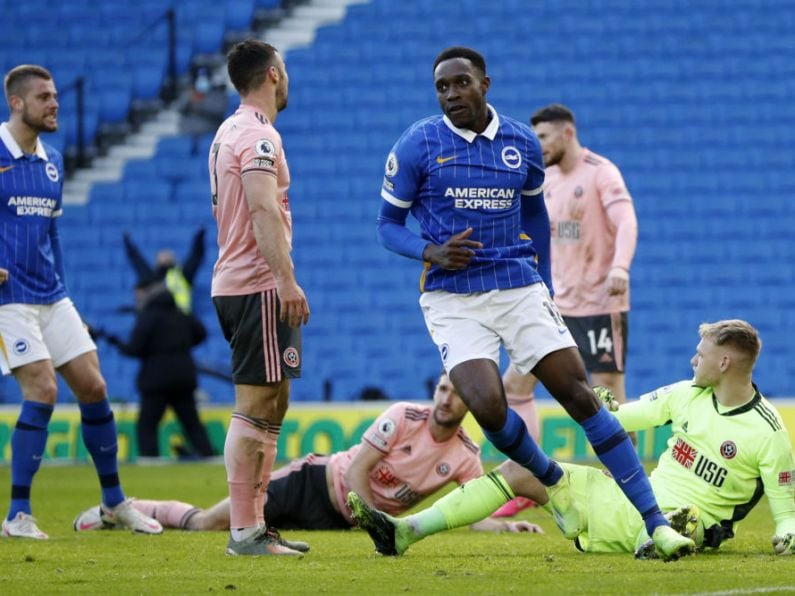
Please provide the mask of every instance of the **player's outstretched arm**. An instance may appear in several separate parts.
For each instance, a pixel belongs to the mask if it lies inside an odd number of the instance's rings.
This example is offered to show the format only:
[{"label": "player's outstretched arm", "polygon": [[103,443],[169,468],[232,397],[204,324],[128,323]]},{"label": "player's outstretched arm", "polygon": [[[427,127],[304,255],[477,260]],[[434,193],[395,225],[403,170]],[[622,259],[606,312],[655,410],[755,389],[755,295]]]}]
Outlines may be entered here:
[{"label": "player's outstretched arm", "polygon": [[385,455],[363,440],[359,449],[351,461],[344,474],[345,480],[348,486],[349,490],[357,493],[367,505],[374,506],[374,502],[370,486],[369,477],[370,472],[378,463]]},{"label": "player's outstretched arm", "polygon": [[618,411],[620,404],[611,390],[603,386],[594,386],[592,389],[597,397],[602,401],[609,411],[614,412]]}]

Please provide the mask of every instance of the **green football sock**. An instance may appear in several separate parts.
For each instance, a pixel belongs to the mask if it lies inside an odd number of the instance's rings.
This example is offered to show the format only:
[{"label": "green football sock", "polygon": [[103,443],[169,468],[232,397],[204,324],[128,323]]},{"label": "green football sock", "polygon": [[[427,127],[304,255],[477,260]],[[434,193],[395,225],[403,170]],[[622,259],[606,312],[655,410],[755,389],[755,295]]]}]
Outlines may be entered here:
[{"label": "green football sock", "polygon": [[442,531],[464,526],[483,520],[505,503],[515,497],[514,493],[501,474],[497,471],[493,471],[459,487],[437,501],[429,508],[399,520],[396,537],[399,546],[407,547],[425,537]]}]

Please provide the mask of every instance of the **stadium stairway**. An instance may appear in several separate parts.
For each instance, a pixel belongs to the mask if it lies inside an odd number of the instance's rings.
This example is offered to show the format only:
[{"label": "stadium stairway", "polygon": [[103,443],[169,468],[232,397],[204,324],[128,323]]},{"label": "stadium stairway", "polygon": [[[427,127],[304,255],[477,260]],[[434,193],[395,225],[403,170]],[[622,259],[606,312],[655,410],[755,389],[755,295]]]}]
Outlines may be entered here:
[{"label": "stadium stairway", "polygon": [[[439,373],[439,357],[424,328],[417,301],[420,264],[391,254],[377,245],[374,228],[385,156],[402,131],[413,121],[438,111],[431,80],[431,65],[440,48],[455,44],[473,45],[485,54],[492,78],[489,100],[499,111],[525,121],[534,108],[557,100],[575,109],[583,143],[618,164],[635,199],[641,234],[633,270],[627,382],[630,396],[692,374],[689,364],[700,321],[745,317],[762,330],[764,345],[756,381],[768,396],[793,395],[795,351],[787,334],[795,321],[795,269],[791,231],[795,222],[795,166],[787,132],[795,125],[795,49],[790,32],[795,25],[795,6],[784,0],[723,2],[694,4],[683,0],[654,0],[639,6],[619,0],[596,0],[586,3],[460,0],[430,3],[375,0],[349,6],[341,22],[322,24],[314,34],[298,33],[298,20],[284,27],[281,41],[274,28],[266,36],[285,51],[291,80],[290,107],[278,118],[293,178],[290,194],[295,224],[295,264],[313,312],[305,332],[304,377],[292,387],[294,400],[318,399],[330,379],[332,399],[356,399],[365,386],[379,386],[392,398],[426,398],[426,380]],[[180,138],[147,139],[153,157],[130,159],[117,166],[118,181],[93,183],[88,204],[69,208],[63,222],[69,276],[80,311],[117,332],[126,333],[132,319],[113,310],[128,300],[133,281],[121,249],[121,231],[129,228],[149,257],[166,242],[182,255],[197,225],[211,225],[204,158],[209,139],[192,155]],[[215,327],[209,296],[210,264],[204,264],[196,288],[196,308],[214,337],[196,352],[200,360],[212,363],[228,361],[228,352]],[[135,364],[100,348],[113,393],[131,398]],[[230,400],[228,387],[208,383],[206,389],[215,401]],[[316,2],[322,22],[333,12],[325,2]]]},{"label": "stadium stairway", "polygon": [[[99,182],[114,182],[120,180],[127,161],[153,158],[158,142],[163,138],[178,135],[180,114],[174,109],[163,109],[158,112],[154,121],[146,122],[139,131],[126,138],[123,143],[112,147],[108,154],[93,161],[89,167],[80,169],[66,182],[64,190],[64,202],[68,204],[86,204],[93,184]],[[369,0],[311,0],[308,4],[297,6],[260,34],[267,35],[268,41],[284,53],[296,47],[303,47],[311,44],[319,27],[331,25],[344,18],[348,5],[365,3]],[[227,19],[228,25],[242,29],[247,26],[246,17],[250,22],[252,9],[239,10]],[[226,80],[230,91],[230,109],[234,109],[238,102],[223,66],[219,72],[212,73],[215,78],[219,76]],[[279,3],[271,0],[264,0],[260,4],[272,6]],[[122,78],[130,79],[127,73],[119,73]],[[123,116],[126,116],[126,103],[116,102],[125,107]],[[230,6],[240,8],[234,1]]]}]

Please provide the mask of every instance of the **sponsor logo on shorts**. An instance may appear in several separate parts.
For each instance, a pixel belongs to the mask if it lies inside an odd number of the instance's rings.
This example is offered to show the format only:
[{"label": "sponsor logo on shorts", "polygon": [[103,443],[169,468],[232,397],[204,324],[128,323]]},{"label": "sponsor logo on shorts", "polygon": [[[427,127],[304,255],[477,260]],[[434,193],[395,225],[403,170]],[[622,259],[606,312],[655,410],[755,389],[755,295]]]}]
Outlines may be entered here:
[{"label": "sponsor logo on shorts", "polygon": [[441,476],[445,476],[449,475],[450,471],[450,466],[446,463],[443,462],[438,465],[436,469],[437,473]]},{"label": "sponsor logo on shorts", "polygon": [[729,440],[730,441],[725,441],[721,444],[720,451],[721,455],[726,459],[733,459],[737,454],[737,447],[734,442]]},{"label": "sponsor logo on shorts", "polygon": [[29,351],[30,347],[27,341],[23,339],[20,339],[15,342],[13,347],[14,351],[17,355],[24,355]]},{"label": "sponsor logo on shorts", "polygon": [[297,349],[293,347],[289,347],[283,352],[283,357],[284,363],[288,366],[292,368],[297,368],[300,364],[300,358]]},{"label": "sponsor logo on shorts", "polygon": [[379,422],[378,427],[378,431],[383,437],[387,438],[393,435],[396,428],[396,424],[391,418],[385,418]]},{"label": "sponsor logo on shorts", "polygon": [[441,358],[443,363],[446,363],[449,353],[449,347],[447,343],[441,345],[439,349],[440,351]]}]

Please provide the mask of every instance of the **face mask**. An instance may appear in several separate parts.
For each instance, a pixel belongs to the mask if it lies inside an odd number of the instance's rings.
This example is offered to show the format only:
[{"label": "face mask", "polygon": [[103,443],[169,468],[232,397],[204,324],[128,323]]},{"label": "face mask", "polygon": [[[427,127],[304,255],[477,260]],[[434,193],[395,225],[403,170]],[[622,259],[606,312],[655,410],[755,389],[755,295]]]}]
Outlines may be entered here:
[{"label": "face mask", "polygon": [[197,77],[194,87],[195,87],[195,90],[201,93],[206,93],[210,90],[211,86],[210,81],[206,74],[200,73]]}]

